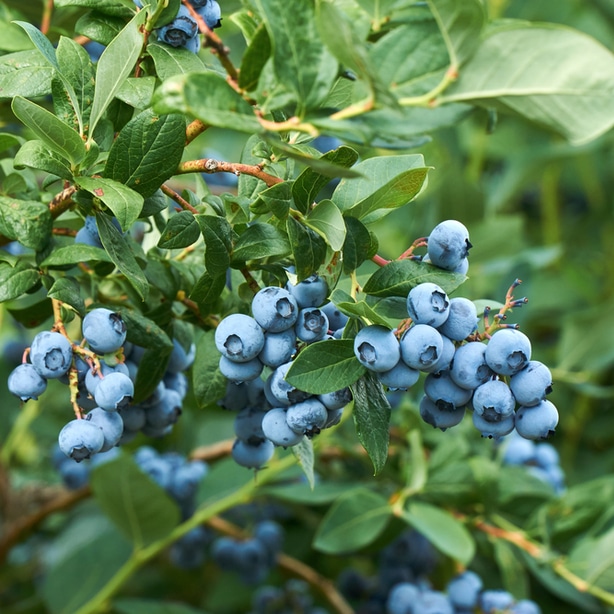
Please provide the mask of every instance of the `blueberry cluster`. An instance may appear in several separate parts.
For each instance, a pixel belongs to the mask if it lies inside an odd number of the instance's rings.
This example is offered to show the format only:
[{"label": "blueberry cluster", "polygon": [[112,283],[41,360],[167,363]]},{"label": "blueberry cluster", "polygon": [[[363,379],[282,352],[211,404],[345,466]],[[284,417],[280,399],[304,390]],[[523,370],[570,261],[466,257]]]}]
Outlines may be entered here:
[{"label": "blueberry cluster", "polygon": [[252,601],[252,608],[249,614],[286,614],[292,612],[307,614],[326,614],[327,610],[314,605],[309,585],[304,581],[297,579],[291,579],[286,582],[283,587],[265,585],[258,588],[255,592]]},{"label": "blueberry cluster", "polygon": [[[531,359],[531,343],[527,336],[515,328],[497,322],[494,333],[478,334],[478,314],[474,303],[465,297],[449,298],[445,291],[435,283],[427,282],[414,286],[407,296],[407,310],[410,324],[394,331],[379,325],[370,325],[360,330],[355,338],[354,348],[356,357],[365,367],[376,373],[382,384],[390,390],[406,390],[417,382],[421,373],[426,373],[423,396],[420,402],[420,414],[426,422],[443,430],[459,424],[468,408],[473,410],[473,423],[484,437],[501,437],[515,430],[526,439],[544,439],[553,432],[558,422],[558,410],[545,396],[552,390],[552,375],[543,363]],[[453,271],[467,271],[467,252],[470,246],[466,229],[460,222],[452,220],[438,225],[428,238],[428,260],[438,267]],[[522,305],[527,299],[513,301],[510,294],[508,308]]]},{"label": "blueberry cluster", "polygon": [[68,490],[76,490],[88,484],[91,470],[96,466],[114,459],[120,453],[117,447],[112,448],[105,452],[96,454],[91,460],[87,460],[78,463],[65,455],[58,445],[55,445],[52,455],[52,465],[59,474],[63,484]]},{"label": "blueberry cluster", "polygon": [[[271,286],[261,289],[254,297],[251,305],[253,316],[234,314],[225,317],[219,324],[215,333],[216,346],[221,355],[219,365],[221,373],[236,386],[229,391],[224,405],[241,411],[235,422],[236,441],[231,454],[238,464],[252,468],[259,468],[269,460],[276,446],[291,447],[300,443],[305,436],[312,437],[324,429],[338,424],[343,408],[352,398],[348,388],[323,395],[313,396],[290,385],[285,378],[300,347],[310,343],[327,339],[343,328],[347,319],[338,312],[331,303],[324,304],[328,294],[328,286],[323,278],[314,275],[296,284],[288,283],[285,288]],[[238,401],[242,394],[240,386],[244,386],[247,398],[251,389],[252,402],[248,406]],[[269,374],[262,379],[266,368]]]},{"label": "blueberry cluster", "polygon": [[211,551],[213,560],[221,569],[238,574],[244,583],[253,585],[262,583],[276,563],[277,556],[281,550],[284,536],[283,529],[280,524],[272,520],[261,520],[255,525],[252,537],[243,540],[228,536],[219,536],[212,543]]},{"label": "blueberry cluster", "polygon": [[551,486],[557,495],[561,495],[565,490],[565,476],[560,464],[559,452],[548,442],[534,442],[512,434],[504,439],[503,463],[508,465],[523,466],[534,476]]},{"label": "blueberry cluster", "polygon": [[456,575],[449,580],[444,590],[435,590],[428,578],[438,564],[438,555],[429,541],[418,532],[409,529],[381,551],[377,577],[370,578],[351,568],[346,569],[340,576],[338,582],[340,590],[352,604],[358,614],[490,614],[502,612],[509,614],[542,614],[539,606],[531,600],[516,600],[508,591],[484,589],[482,580],[475,572],[468,570]]},{"label": "blueberry cluster", "polygon": [[[176,17],[169,23],[155,30],[159,41],[174,47],[183,47],[194,53],[199,52],[201,43],[198,23],[189,10],[184,4],[180,4]],[[210,29],[221,27],[221,8],[216,0],[190,0],[190,4]],[[141,0],[133,0],[139,8],[143,7]]]}]

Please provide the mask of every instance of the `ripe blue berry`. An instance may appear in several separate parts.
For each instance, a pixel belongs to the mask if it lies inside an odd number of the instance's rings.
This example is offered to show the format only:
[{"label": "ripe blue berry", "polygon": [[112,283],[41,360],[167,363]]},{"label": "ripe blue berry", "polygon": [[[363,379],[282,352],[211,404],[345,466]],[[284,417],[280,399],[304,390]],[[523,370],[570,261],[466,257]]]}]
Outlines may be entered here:
[{"label": "ripe blue berry", "polygon": [[296,351],[296,336],[293,328],[277,333],[265,332],[264,337],[264,346],[258,357],[261,362],[266,365],[274,368],[289,361]]},{"label": "ripe blue berry", "polygon": [[441,335],[437,329],[425,324],[413,324],[403,335],[399,343],[402,361],[411,368],[418,370],[427,369],[433,366],[439,359],[443,350],[443,340]]},{"label": "ripe blue berry", "polygon": [[333,392],[322,394],[317,397],[320,402],[323,403],[327,410],[332,411],[345,407],[352,399],[352,393],[349,387],[347,387]]},{"label": "ripe blue berry", "polygon": [[515,422],[515,414],[512,413],[496,421],[489,421],[483,416],[474,411],[472,415],[473,424],[477,429],[481,433],[482,437],[498,439],[510,433],[514,430]]},{"label": "ripe blue berry", "polygon": [[477,311],[473,302],[466,298],[462,297],[456,297],[450,300],[450,307],[448,317],[446,320],[438,329],[441,333],[454,341],[461,341],[477,330],[478,320]]},{"label": "ripe blue berry", "polygon": [[450,303],[447,295],[443,289],[434,283],[427,282],[418,285],[411,289],[407,298],[407,308],[409,316],[413,320],[414,324],[423,324],[435,327],[439,327],[444,323],[448,316]]},{"label": "ripe blue berry", "polygon": [[105,442],[103,433],[101,429],[93,423],[83,419],[74,419],[66,424],[59,433],[58,440],[59,446],[64,454],[78,462],[89,458],[101,450]]},{"label": "ripe blue berry", "polygon": [[442,407],[439,406],[424,395],[421,400],[419,405],[419,409],[421,417],[427,424],[444,431],[457,425],[461,422],[464,417],[465,413],[464,407],[449,409],[444,406]]},{"label": "ripe blue berry", "polygon": [[92,350],[98,354],[103,354],[117,351],[124,344],[126,337],[126,326],[120,314],[105,308],[96,308],[89,312],[83,320],[82,325],[83,336]]},{"label": "ripe blue berry", "polygon": [[243,314],[232,314],[222,319],[215,331],[215,343],[218,350],[224,357],[234,362],[247,362],[257,357],[264,345],[264,336],[262,328],[254,318]]},{"label": "ripe blue berry", "polygon": [[450,411],[463,407],[470,401],[473,391],[464,389],[454,383],[450,376],[449,371],[443,371],[437,374],[430,374],[425,378],[424,385],[424,392],[440,409]]},{"label": "ripe blue berry", "polygon": [[467,570],[451,579],[447,586],[447,593],[454,607],[458,609],[463,609],[472,610],[477,607],[479,596],[483,586],[481,578],[474,572]]},{"label": "ripe blue berry", "polygon": [[286,415],[286,420],[289,427],[297,433],[310,435],[318,432],[323,428],[327,421],[328,417],[328,413],[325,406],[316,398],[309,398],[300,403],[294,404],[287,408]]},{"label": "ripe blue berry", "polygon": [[396,365],[400,358],[400,351],[399,342],[392,331],[382,326],[376,325],[370,325],[360,330],[354,340],[354,352],[359,362],[371,371],[380,372],[388,371]]},{"label": "ripe blue berry", "polygon": [[513,605],[515,601],[514,597],[508,592],[504,590],[484,590],[480,596],[480,608],[487,613],[496,612],[501,610],[505,611]]},{"label": "ripe blue berry", "polygon": [[329,330],[336,331],[343,328],[346,324],[349,318],[338,309],[335,304],[331,302],[327,302],[322,306],[320,308],[323,313],[327,316],[329,323]]},{"label": "ripe blue berry", "polygon": [[173,339],[173,349],[171,353],[169,361],[166,368],[167,373],[178,373],[187,370],[192,364],[195,357],[196,347],[194,343],[191,344],[187,352],[177,339]]},{"label": "ripe blue berry", "polygon": [[326,337],[329,325],[327,317],[322,311],[317,308],[311,307],[300,309],[294,328],[295,333],[297,338],[306,343],[310,343],[322,340]]},{"label": "ripe blue berry", "polygon": [[99,381],[94,394],[94,398],[99,407],[105,410],[113,412],[124,408],[130,404],[134,395],[134,385],[131,379],[123,373],[118,372],[114,372],[107,375]]},{"label": "ripe blue berry", "polygon": [[545,399],[546,395],[552,391],[552,376],[550,371],[547,366],[538,361],[530,360],[523,369],[519,371],[510,378],[510,388],[516,399],[520,405],[530,406],[535,405]]},{"label": "ripe blue berry", "polygon": [[486,382],[495,374],[486,363],[485,358],[486,344],[479,342],[469,342],[456,349],[452,361],[450,369],[450,375],[453,381],[458,385],[467,389],[474,389]]},{"label": "ripe blue berry", "polygon": [[99,407],[90,411],[85,417],[86,420],[100,428],[104,438],[104,442],[99,452],[105,452],[117,445],[121,438],[124,428],[124,424],[120,415],[116,412],[109,412]]},{"label": "ripe blue berry", "polygon": [[43,377],[47,379],[58,378],[65,374],[71,366],[73,354],[71,344],[62,334],[55,332],[43,331],[35,336],[30,349],[30,359],[32,364],[38,373]]},{"label": "ripe blue berry", "polygon": [[272,401],[273,406],[286,406],[303,401],[311,395],[296,388],[286,381],[285,377],[293,362],[288,362],[279,366],[273,371],[268,380],[268,386]]},{"label": "ripe blue berry", "polygon": [[533,406],[523,406],[519,407],[516,413],[516,429],[521,436],[527,439],[536,440],[548,438],[554,432],[559,420],[559,416],[557,408],[549,400],[544,400]]},{"label": "ripe blue berry", "polygon": [[47,380],[41,376],[32,364],[24,363],[17,366],[10,374],[8,378],[8,388],[10,392],[25,402],[31,399],[37,399],[41,394],[45,392],[47,385]]},{"label": "ripe blue berry", "polygon": [[455,220],[446,220],[437,225],[430,233],[427,244],[428,255],[432,264],[440,268],[452,271],[457,268],[467,255],[469,250],[472,246],[469,240],[469,236],[467,228],[460,222]]},{"label": "ripe blue berry", "polygon": [[286,418],[286,408],[277,407],[270,410],[266,413],[262,420],[262,429],[264,436],[276,446],[289,447],[296,445],[301,442],[304,434],[295,432],[288,426]]},{"label": "ripe blue berry", "polygon": [[507,384],[500,380],[489,380],[475,389],[472,401],[474,411],[488,421],[499,421],[513,413],[515,408],[515,400]]},{"label": "ripe blue berry", "polygon": [[145,410],[146,423],[146,427],[150,427],[156,429],[163,429],[170,427],[177,422],[182,412],[182,401],[178,393],[171,389],[164,389],[162,396],[159,402],[150,407]]},{"label": "ripe blue berry", "polygon": [[233,444],[231,454],[233,459],[240,465],[247,468],[260,469],[270,460],[274,453],[274,445],[271,441],[264,439],[256,443],[248,442],[238,439]]},{"label": "ripe blue berry", "polygon": [[198,33],[198,24],[184,5],[180,5],[177,15],[173,21],[157,30],[158,39],[163,42],[174,47],[184,46],[188,40],[194,38]]},{"label": "ripe blue berry", "polygon": [[[215,0],[209,0],[202,7],[197,9],[197,11],[203,18],[208,27],[212,29],[221,27],[221,9],[219,3]],[[193,5],[196,6],[196,1],[193,0]]]},{"label": "ripe blue berry", "polygon": [[407,390],[417,382],[421,373],[417,370],[408,366],[403,360],[400,360],[393,368],[387,371],[378,373],[378,378],[382,384],[386,386],[391,390]]},{"label": "ripe blue berry", "polygon": [[392,587],[388,594],[386,605],[386,612],[389,614],[406,614],[413,611],[415,605],[420,595],[420,590],[416,585],[409,582],[400,582]]},{"label": "ripe blue berry", "polygon": [[488,343],[485,353],[485,358],[487,363],[493,371],[501,375],[513,375],[519,372],[529,363],[531,356],[531,342],[525,334],[518,330],[510,328],[503,328],[494,333]]},{"label": "ripe blue berry", "polygon": [[234,422],[234,430],[236,438],[248,441],[251,440],[259,440],[265,437],[262,426],[263,419],[267,412],[261,409],[252,407],[247,407],[236,415]]},{"label": "ripe blue berry", "polygon": [[325,303],[329,290],[328,285],[324,278],[317,275],[313,275],[296,284],[287,283],[286,288],[292,295],[301,309],[308,307],[320,307]]},{"label": "ripe blue berry", "polygon": [[299,307],[295,299],[288,290],[273,286],[262,288],[254,297],[251,306],[254,319],[267,331],[277,333],[292,328],[296,321],[298,315]]}]

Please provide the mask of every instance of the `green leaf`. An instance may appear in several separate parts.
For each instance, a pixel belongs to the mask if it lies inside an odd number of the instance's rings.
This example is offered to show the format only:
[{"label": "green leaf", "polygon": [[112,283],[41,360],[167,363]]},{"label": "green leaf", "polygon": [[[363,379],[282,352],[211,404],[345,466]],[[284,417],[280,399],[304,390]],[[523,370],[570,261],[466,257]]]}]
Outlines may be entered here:
[{"label": "green leaf", "polygon": [[239,75],[239,87],[246,91],[254,90],[257,86],[262,71],[271,54],[271,43],[267,29],[261,24],[256,31],[248,47],[243,55]]},{"label": "green leaf", "polygon": [[116,98],[137,109],[142,109],[150,106],[157,81],[156,77],[149,76],[143,77],[129,77],[125,80],[116,93]]},{"label": "green leaf", "polygon": [[140,548],[166,536],[180,521],[179,508],[166,492],[139,468],[130,456],[121,455],[116,459],[99,465],[92,471],[91,480],[92,491],[97,503],[123,534],[133,543],[136,548]]},{"label": "green leaf", "polygon": [[322,42],[316,24],[314,2],[305,0],[297,3],[290,3],[283,0],[255,0],[269,34],[273,52],[273,66],[278,81],[295,93],[298,104],[305,109],[318,107],[328,94],[337,78],[338,63]]},{"label": "green leaf", "polygon": [[57,176],[67,180],[72,180],[72,173],[70,167],[65,158],[50,150],[44,142],[36,139],[25,142],[15,156],[14,161],[14,167],[17,169],[30,168],[43,171]]},{"label": "green leaf", "polygon": [[392,515],[392,511],[390,505],[386,499],[380,495],[365,488],[359,488],[343,495],[334,503],[324,517],[318,528],[314,537],[313,547],[318,550],[330,554],[341,554],[356,551],[372,543],[385,529]]},{"label": "green leaf", "polygon": [[334,482],[324,482],[318,481],[313,489],[310,485],[304,482],[296,483],[290,483],[284,482],[279,485],[267,486],[263,488],[264,494],[270,495],[280,500],[310,506],[324,505],[332,503],[342,495],[349,491],[355,490],[360,485],[356,483]]},{"label": "green leaf", "polygon": [[140,26],[144,23],[146,12],[140,10],[105,49],[97,62],[96,75],[96,86],[91,111],[89,133],[93,134],[96,126],[123,83],[131,73],[142,50],[143,42],[143,35],[140,31]]},{"label": "green leaf", "polygon": [[192,115],[209,125],[252,133],[260,131],[261,127],[250,105],[228,84],[223,76],[217,73],[210,71],[177,75],[166,80],[154,95],[153,108],[157,113],[172,113],[177,112]]},{"label": "green leaf", "polygon": [[331,298],[339,310],[340,309],[344,314],[360,318],[365,318],[373,324],[377,324],[391,329],[391,323],[370,306],[367,302],[361,300],[356,302],[340,300],[337,297],[337,290],[335,290]]},{"label": "green leaf", "polygon": [[26,33],[34,45],[49,64],[57,70],[59,70],[59,67],[56,56],[56,52],[52,44],[40,30],[30,23],[16,20],[14,23],[20,26]]},{"label": "green leaf", "polygon": [[127,242],[127,240],[118,230],[107,215],[100,213],[96,214],[97,225],[101,241],[105,249],[113,262],[135,289],[144,302],[149,294],[149,286],[146,278]]},{"label": "green leaf", "polygon": [[78,165],[85,157],[87,152],[83,140],[75,130],[63,122],[50,112],[36,104],[18,95],[13,100],[11,107],[16,117],[36,134],[49,148],[68,160],[74,165]]},{"label": "green leaf", "polygon": [[44,248],[47,244],[51,235],[52,221],[48,206],[35,201],[13,199],[0,195],[0,233],[10,239],[17,240],[23,245],[38,251]]},{"label": "green leaf", "polygon": [[235,244],[232,255],[234,261],[244,262],[250,260],[257,260],[267,258],[271,256],[276,256],[280,257],[289,254],[291,250],[287,235],[282,231],[270,224],[264,223],[254,223],[247,228],[239,238]]},{"label": "green leaf", "polygon": [[224,396],[226,390],[227,380],[221,373],[218,368],[219,360],[219,352],[217,351],[214,339],[214,331],[212,330],[204,333],[197,343],[197,347],[195,359],[192,371],[192,382],[196,401],[201,408],[211,404],[220,399]]},{"label": "green leaf", "polygon": [[425,537],[439,550],[465,566],[471,562],[475,553],[475,543],[471,535],[462,523],[445,510],[423,502],[413,501],[403,511],[401,516],[404,520]]},{"label": "green leaf", "polygon": [[250,210],[254,213],[258,215],[264,214],[270,212],[279,219],[286,219],[289,213],[289,209],[293,207],[294,203],[292,195],[292,182],[282,182],[274,185],[259,192],[257,199],[250,205]]},{"label": "green leaf", "polygon": [[164,182],[174,175],[181,160],[185,144],[185,119],[177,114],[156,116],[150,109],[139,114],[122,128],[110,151],[105,167],[104,176],[122,183],[146,197],[153,195]]},{"label": "green leaf", "polygon": [[389,297],[393,296],[406,297],[410,289],[422,283],[429,282],[439,285],[446,293],[450,293],[461,285],[467,279],[464,275],[448,272],[427,264],[423,264],[409,259],[395,260],[375,271],[362,288],[364,292],[371,295],[381,297]]},{"label": "green leaf", "polygon": [[386,105],[397,105],[396,100],[390,93],[379,77],[379,67],[373,64],[370,60],[365,39],[367,33],[356,27],[356,22],[351,20],[349,15],[333,2],[329,0],[318,0],[316,7],[317,28],[321,39],[339,61],[343,67],[350,70],[365,81],[370,91],[370,97]]},{"label": "green leaf", "polygon": [[332,199],[344,214],[361,219],[364,223],[378,218],[392,210],[408,203],[419,193],[423,186],[429,169],[424,166],[423,156],[418,154],[370,158],[356,165],[353,170],[360,172],[364,177],[357,179],[342,179],[333,194]]},{"label": "green leaf", "polygon": [[139,363],[135,385],[134,402],[138,403],[146,399],[153,394],[165,374],[172,350],[172,348],[153,348],[149,347],[144,353]]},{"label": "green leaf", "polygon": [[5,302],[17,298],[31,289],[40,281],[40,273],[37,269],[31,268],[24,264],[20,263],[13,267],[9,264],[4,262],[0,262],[0,302]]},{"label": "green leaf", "polygon": [[575,145],[589,142],[609,130],[614,124],[614,55],[594,39],[573,29],[551,24],[531,25],[506,21],[502,27],[492,29],[460,73],[459,78],[441,97],[441,102],[468,102],[511,112],[558,132]]},{"label": "green leaf", "polygon": [[0,132],[0,151],[6,151],[6,150],[16,146],[22,146],[27,142],[24,138],[14,134],[6,132]]},{"label": "green leaf", "polygon": [[312,490],[315,486],[314,463],[315,459],[314,454],[313,443],[311,439],[307,437],[305,437],[296,445],[291,448],[292,452],[297,459],[301,467],[309,485]]},{"label": "green leaf", "polygon": [[0,58],[0,98],[12,98],[16,96],[33,97],[43,96],[51,93],[51,84],[55,71],[40,54],[37,50],[26,50],[5,55]]},{"label": "green leaf", "polygon": [[312,394],[323,394],[336,391],[355,383],[366,371],[365,367],[358,362],[354,353],[353,340],[341,339],[330,339],[308,345],[297,355],[285,378],[289,383],[299,389]]},{"label": "green leaf", "polygon": [[[128,559],[131,553],[130,544],[116,531],[106,526],[101,530],[87,536],[79,545],[49,568],[42,583],[42,595],[49,614],[73,614],[93,597],[113,578],[117,571]],[[87,578],[87,581],[75,582],[75,578]],[[103,520],[98,514],[98,522],[104,525]]]},{"label": "green leaf", "polygon": [[305,224],[320,235],[326,242],[334,252],[342,250],[346,235],[346,228],[343,217],[337,206],[330,200],[326,200],[321,201],[312,209],[304,220]]},{"label": "green leaf", "polygon": [[59,277],[53,284],[47,293],[49,299],[53,298],[71,306],[83,318],[86,313],[85,301],[81,298],[80,285],[74,278],[68,277]]},{"label": "green leaf", "polygon": [[517,600],[528,598],[530,594],[529,580],[527,571],[524,567],[515,547],[508,543],[502,540],[496,540],[493,544],[494,557],[497,563],[497,566],[503,580],[503,588],[515,596]]},{"label": "green leaf", "polygon": [[176,75],[194,72],[201,72],[205,70],[205,66],[199,56],[182,47],[176,48],[163,44],[155,42],[150,42],[147,47],[147,51],[153,59],[157,74],[160,79],[164,81]]},{"label": "green leaf", "polygon": [[99,199],[111,210],[121,226],[122,230],[127,231],[138,218],[143,206],[143,196],[134,190],[120,182],[112,179],[97,177],[86,177],[85,176],[75,178],[75,183],[80,187]]},{"label": "green leaf", "polygon": [[346,236],[342,247],[343,259],[343,267],[344,273],[349,274],[355,270],[368,258],[370,253],[377,251],[377,245],[373,246],[374,239],[369,231],[361,221],[353,217],[344,218],[346,229]]},{"label": "green leaf", "polygon": [[68,7],[72,6],[93,9],[112,16],[129,17],[134,13],[130,3],[124,2],[124,0],[55,0],[55,6],[59,8]]},{"label": "green leaf", "polygon": [[212,276],[209,272],[205,271],[192,287],[189,297],[196,302],[199,306],[204,307],[210,305],[218,299],[225,287],[226,283],[226,275],[222,275]]},{"label": "green leaf", "polygon": [[75,33],[80,34],[104,45],[108,45],[120,32],[125,24],[125,19],[108,15],[95,10],[84,14],[77,20],[74,27]]},{"label": "green leaf", "polygon": [[122,598],[113,601],[113,610],[123,614],[204,614],[203,610],[192,607],[182,603],[167,601],[161,601],[157,599]]},{"label": "green leaf", "polygon": [[43,268],[63,267],[67,265],[75,265],[84,262],[113,262],[105,250],[101,248],[80,243],[55,248],[39,265]]},{"label": "green leaf", "polygon": [[196,215],[196,219],[201,229],[205,243],[205,266],[210,275],[214,276],[225,275],[226,272],[230,265],[230,253],[232,249],[232,228],[226,219],[215,215]]},{"label": "green leaf", "polygon": [[480,42],[480,36],[487,19],[485,6],[481,0],[429,0],[428,4],[440,28],[448,50],[451,64],[457,67],[461,65],[474,53]]},{"label": "green leaf", "polygon": [[357,433],[359,440],[367,452],[373,464],[375,474],[379,473],[383,468],[387,460],[389,439],[390,405],[385,395],[381,384],[375,374],[367,371],[364,375],[351,386],[354,402],[354,409],[353,414]]},{"label": "green leaf", "polygon": [[185,248],[195,243],[200,238],[201,230],[193,214],[188,211],[180,211],[170,217],[158,242],[158,247],[165,249]]},{"label": "green leaf", "polygon": [[319,235],[292,217],[288,217],[286,226],[295,263],[297,279],[301,281],[314,273],[324,261],[326,256],[326,245]]},{"label": "green leaf", "polygon": [[[292,195],[297,206],[302,213],[306,214],[321,190],[332,180],[330,175],[319,172],[313,168],[309,167],[302,171],[292,185]],[[358,158],[358,154],[353,148],[342,146],[334,150],[328,152],[321,156],[320,160],[329,162],[334,165],[344,168],[349,168],[354,165]]]},{"label": "green leaf", "polygon": [[163,353],[172,350],[173,344],[166,332],[152,320],[148,318],[138,311],[124,307],[120,307],[116,309],[121,315],[126,324],[127,332],[127,338],[130,342],[142,347],[158,350]]}]

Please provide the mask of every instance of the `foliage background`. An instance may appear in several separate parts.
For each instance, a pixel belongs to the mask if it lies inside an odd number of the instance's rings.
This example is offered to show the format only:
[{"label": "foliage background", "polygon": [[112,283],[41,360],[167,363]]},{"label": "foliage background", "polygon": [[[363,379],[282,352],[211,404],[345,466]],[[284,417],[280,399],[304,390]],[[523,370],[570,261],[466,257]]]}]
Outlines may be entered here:
[{"label": "foliage background", "polygon": [[[468,281],[461,289],[465,297],[501,300],[514,277],[522,278],[521,292],[529,297],[529,306],[513,315],[533,341],[536,358],[554,367],[555,387],[552,397],[562,416],[553,444],[560,450],[569,487],[580,487],[577,506],[554,506],[540,521],[553,524],[570,510],[570,524],[549,535],[564,549],[567,537],[590,539],[596,518],[578,513],[578,508],[593,509],[603,536],[611,525],[614,453],[612,419],[614,348],[614,219],[613,131],[584,146],[571,146],[558,136],[510,116],[499,115],[494,125],[486,111],[477,111],[457,126],[439,131],[418,149],[433,168],[427,190],[410,206],[399,209],[375,225],[384,257],[393,258],[442,219],[460,218],[470,230],[473,247]],[[92,500],[49,519],[36,534],[13,550],[8,564],[0,572],[0,601],[7,600],[2,612],[42,612],[53,598],[46,594],[45,573],[86,543],[94,564],[111,566],[123,554],[121,540]],[[56,386],[38,403],[30,402],[23,411],[7,391],[1,391],[0,438],[3,442],[2,461],[10,461],[12,486],[38,492],[60,481],[49,466],[49,452],[68,413],[63,387]],[[135,575],[126,586],[125,595],[181,600],[217,612],[243,611],[250,591],[210,565],[197,573],[177,571],[162,558]],[[551,1],[489,0],[490,15],[562,23],[587,32],[614,51],[614,10],[607,0],[571,0]],[[490,585],[533,594],[545,612],[576,612],[579,606],[564,602],[523,571],[524,565],[485,539],[478,542],[477,566]],[[455,457],[462,443],[485,468],[480,491],[490,483],[491,460],[498,458],[492,443],[463,427],[461,439],[434,431],[416,420],[415,398],[409,393],[393,415],[393,425],[418,427],[428,449],[443,457]],[[320,506],[307,506],[297,499],[289,503],[287,551],[334,579],[348,558],[315,551],[309,543],[334,494]],[[342,462],[331,455],[318,461],[317,471],[326,483],[340,484],[338,494],[348,483],[377,484],[384,492],[411,470],[411,449],[401,446],[381,477],[372,478],[369,461],[358,456]],[[232,437],[232,417],[215,407],[200,411],[189,399],[182,419],[164,446],[185,452]],[[238,160],[243,143],[237,134],[213,129],[191,144],[192,153],[219,150],[221,159]],[[401,527],[394,522],[375,542],[353,556],[353,563],[371,571],[372,557]],[[516,501],[509,515],[524,521],[541,497],[535,491]],[[31,338],[32,331],[17,330],[4,310],[2,327],[3,343]],[[347,423],[321,441],[320,450],[326,449],[326,438],[334,439],[335,446],[351,447],[354,428]],[[236,58],[241,57],[241,37],[229,19],[220,32]],[[0,9],[11,7],[36,23],[41,3],[3,2]],[[80,570],[67,567],[57,590],[72,590]],[[226,468],[233,480],[245,480],[245,470]],[[67,22],[53,25],[70,33],[73,16],[66,10]],[[5,378],[14,363],[5,357],[0,378]],[[225,14],[239,8],[239,2],[223,1]],[[7,102],[2,103],[0,116],[10,123]],[[458,478],[436,474],[451,487]],[[585,611],[603,611],[587,599]],[[614,570],[614,561],[605,559],[606,575]],[[365,157],[385,153],[363,150]],[[210,182],[211,191],[227,190]],[[262,497],[256,504],[262,507],[270,502]],[[444,565],[439,574],[450,574]]]}]

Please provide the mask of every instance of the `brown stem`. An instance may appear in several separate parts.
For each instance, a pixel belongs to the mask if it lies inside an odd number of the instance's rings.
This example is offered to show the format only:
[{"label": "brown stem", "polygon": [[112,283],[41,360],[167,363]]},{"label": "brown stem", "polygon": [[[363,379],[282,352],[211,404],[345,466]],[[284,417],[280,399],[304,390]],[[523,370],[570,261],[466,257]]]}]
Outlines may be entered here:
[{"label": "brown stem", "polygon": [[261,180],[269,187],[284,181],[283,179],[269,174],[263,171],[262,166],[258,165],[251,165],[221,161],[210,158],[188,161],[180,164],[177,171],[178,174],[183,174],[197,172],[213,174],[211,173],[225,172],[232,173],[236,175],[244,174],[252,176]]},{"label": "brown stem", "polygon": [[51,23],[51,19],[53,11],[54,4],[54,0],[47,0],[44,7],[42,16],[41,21],[40,31],[46,35],[49,31]]},{"label": "brown stem", "polygon": [[51,233],[58,236],[62,236],[75,237],[77,233],[77,231],[73,229],[67,228],[61,228],[57,227],[59,228],[53,228]]},{"label": "brown stem", "polygon": [[80,501],[90,496],[91,491],[89,486],[87,486],[75,491],[64,491],[57,497],[53,499],[33,513],[23,517],[8,526],[0,538],[0,564],[4,562],[11,548],[15,545],[27,534],[28,534],[50,515],[70,508]]},{"label": "brown stem", "polygon": [[422,237],[414,241],[410,247],[396,259],[399,260],[407,259],[413,256],[414,250],[419,247],[423,247],[427,246],[428,242],[426,237]]},{"label": "brown stem", "polygon": [[377,254],[375,254],[371,259],[374,263],[381,267],[385,266],[391,262],[392,261],[388,260]]},{"label": "brown stem", "polygon": [[171,188],[164,183],[161,187],[162,192],[168,196],[178,204],[183,210],[189,211],[195,215],[199,213],[188,201],[183,198],[176,192]]},{"label": "brown stem", "polygon": [[256,295],[261,289],[256,281],[251,274],[246,268],[242,268],[240,271],[247,283],[250,288]]},{"label": "brown stem", "polygon": [[190,454],[190,458],[196,460],[202,460],[208,462],[222,459],[230,455],[234,442],[234,438],[197,448]]},{"label": "brown stem", "polygon": [[[332,581],[324,576],[320,575],[316,570],[302,562],[284,553],[277,554],[276,562],[280,568],[293,576],[300,578],[316,589],[320,591],[326,599],[338,614],[352,614],[354,611],[338,591]],[[239,527],[218,516],[210,519],[207,524],[219,532],[233,537],[237,539],[246,539],[249,535]]]},{"label": "brown stem", "polygon": [[200,31],[205,36],[205,46],[210,47],[212,52],[217,55],[220,62],[228,75],[227,81],[236,91],[241,92],[238,83],[239,74],[237,69],[231,61],[229,56],[230,50],[224,44],[220,37],[209,28],[203,18],[195,10],[188,0],[182,0],[183,5],[188,9],[190,13],[197,23]]},{"label": "brown stem", "polygon": [[186,144],[190,143],[198,136],[207,130],[210,126],[198,119],[197,119],[188,124],[186,131]]}]

